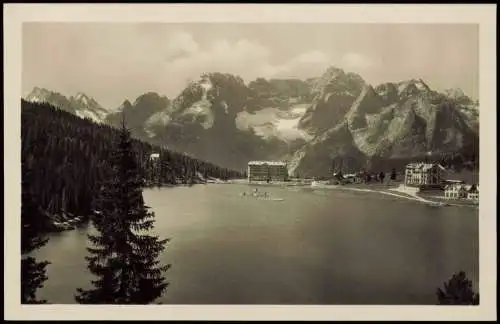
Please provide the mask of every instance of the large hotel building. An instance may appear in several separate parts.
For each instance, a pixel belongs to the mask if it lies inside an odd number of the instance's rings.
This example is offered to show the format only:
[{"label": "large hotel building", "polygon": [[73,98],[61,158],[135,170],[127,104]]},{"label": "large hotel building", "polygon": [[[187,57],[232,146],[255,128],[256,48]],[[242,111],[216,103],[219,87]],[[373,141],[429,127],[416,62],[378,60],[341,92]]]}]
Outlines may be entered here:
[{"label": "large hotel building", "polygon": [[438,185],[442,184],[443,180],[443,173],[446,169],[437,163],[411,163],[406,166],[405,175],[405,184],[411,186],[434,185]]},{"label": "large hotel building", "polygon": [[248,181],[264,181],[268,182],[275,181],[288,181],[288,170],[286,162],[276,161],[250,161],[248,164],[248,169],[247,173],[248,177]]}]

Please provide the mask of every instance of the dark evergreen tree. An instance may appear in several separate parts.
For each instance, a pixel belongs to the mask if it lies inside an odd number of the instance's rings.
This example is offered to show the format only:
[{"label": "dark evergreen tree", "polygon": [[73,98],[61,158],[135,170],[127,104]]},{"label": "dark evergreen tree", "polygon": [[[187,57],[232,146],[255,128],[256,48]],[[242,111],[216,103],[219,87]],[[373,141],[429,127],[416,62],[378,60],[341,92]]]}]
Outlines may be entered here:
[{"label": "dark evergreen tree", "polygon": [[385,173],[382,171],[381,171],[378,176],[379,179],[382,184],[383,182],[385,177]]},{"label": "dark evergreen tree", "polygon": [[459,273],[452,276],[447,283],[444,283],[444,291],[439,287],[437,291],[438,303],[440,305],[479,305],[479,294],[475,293],[472,289],[472,283],[466,276],[465,271],[460,271]]},{"label": "dark evergreen tree", "polygon": [[365,183],[370,183],[372,179],[372,176],[368,173],[366,173],[365,178]]},{"label": "dark evergreen tree", "polygon": [[47,244],[48,239],[44,235],[43,212],[37,203],[35,198],[30,191],[31,172],[24,162],[22,165],[21,212],[21,251],[22,255],[21,260],[21,303],[26,304],[33,304],[46,303],[46,300],[36,300],[36,291],[43,287],[43,283],[48,279],[46,275],[46,266],[51,263],[44,261],[38,261],[29,254]]},{"label": "dark evergreen tree", "polygon": [[171,265],[161,266],[157,258],[164,249],[168,239],[160,240],[157,236],[153,236],[146,233],[154,228],[154,213],[149,212],[142,195],[143,179],[138,172],[139,168],[133,149],[129,130],[123,125],[116,148],[111,157],[111,170],[108,181],[103,182],[100,193],[95,202],[95,214],[92,220],[98,234],[87,236],[94,247],[87,248],[90,254],[87,258],[89,270],[98,278],[92,281],[94,287],[88,290],[78,289],[75,297],[78,302],[84,304],[145,304],[152,303],[164,293],[168,284],[165,280],[164,273]]},{"label": "dark evergreen tree", "polygon": [[394,167],[391,171],[390,178],[392,181],[395,181],[397,176],[396,170]]}]

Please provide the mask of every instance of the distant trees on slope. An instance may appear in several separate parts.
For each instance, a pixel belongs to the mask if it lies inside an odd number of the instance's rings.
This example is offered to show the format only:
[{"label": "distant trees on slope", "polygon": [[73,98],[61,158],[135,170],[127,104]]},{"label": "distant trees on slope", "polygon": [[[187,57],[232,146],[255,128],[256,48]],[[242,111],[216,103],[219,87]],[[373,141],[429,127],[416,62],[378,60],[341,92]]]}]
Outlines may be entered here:
[{"label": "distant trees on slope", "polygon": [[[85,216],[90,214],[92,201],[101,184],[109,176],[112,144],[119,136],[119,131],[111,126],[94,123],[90,120],[81,118],[45,103],[34,103],[21,100],[21,143],[23,167],[31,170],[32,174],[25,185],[36,195],[39,206],[50,215],[56,215],[61,213]],[[210,177],[226,179],[242,177],[242,173],[230,170],[146,143],[132,138],[131,145],[136,153],[141,175],[150,183],[155,176],[155,181],[161,185],[193,182],[195,175],[199,174]],[[150,155],[158,152],[161,156],[161,172],[160,176],[153,172]]]}]

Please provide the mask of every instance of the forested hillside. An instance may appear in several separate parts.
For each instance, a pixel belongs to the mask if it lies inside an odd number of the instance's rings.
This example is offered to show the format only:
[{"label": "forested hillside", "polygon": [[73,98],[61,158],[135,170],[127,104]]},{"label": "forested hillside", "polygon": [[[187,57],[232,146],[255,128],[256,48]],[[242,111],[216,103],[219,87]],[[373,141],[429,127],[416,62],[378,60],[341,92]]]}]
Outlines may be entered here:
[{"label": "forested hillside", "polygon": [[[22,100],[21,126],[22,154],[22,172],[25,183],[22,190],[29,190],[36,202],[46,213],[47,219],[67,215],[71,217],[81,216],[85,218],[91,211],[93,198],[102,181],[108,175],[111,148],[118,135],[118,131],[113,127],[102,124],[95,124],[89,119],[84,119],[45,103],[33,103]],[[135,139],[133,145],[141,162],[139,171],[145,176],[146,182],[158,185],[184,183],[192,183],[207,177],[226,179],[241,177],[242,173],[222,168],[181,154],[163,149]],[[150,157],[151,153],[160,153],[160,159],[151,164]],[[29,170],[30,176],[26,177]]]}]

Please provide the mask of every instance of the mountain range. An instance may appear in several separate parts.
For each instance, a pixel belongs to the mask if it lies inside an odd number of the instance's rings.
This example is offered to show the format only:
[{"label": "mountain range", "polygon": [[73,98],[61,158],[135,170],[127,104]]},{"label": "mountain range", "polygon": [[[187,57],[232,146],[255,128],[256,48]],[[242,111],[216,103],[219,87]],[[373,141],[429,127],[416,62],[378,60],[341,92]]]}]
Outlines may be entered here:
[{"label": "mountain range", "polygon": [[25,98],[25,100],[33,102],[47,102],[56,107],[76,115],[82,118],[88,118],[95,122],[101,123],[105,121],[109,111],[101,106],[95,99],[90,97],[83,93],[78,93],[74,96],[68,98],[60,93],[48,90],[43,88],[35,87]]},{"label": "mountain range", "polygon": [[257,79],[247,84],[238,76],[216,72],[201,75],[198,80],[192,82],[174,99],[152,92],[143,94],[132,102],[125,100],[119,108],[112,111],[104,108],[94,99],[81,93],[68,98],[59,93],[36,87],[25,99],[29,101],[46,101],[61,109],[97,122],[118,126],[123,117],[135,136],[148,142],[191,155],[225,167],[243,170],[249,160],[271,159],[287,160],[291,173],[312,176],[324,175],[329,172],[334,160],[341,160],[351,169],[366,167],[377,161],[382,167],[391,161],[409,160],[449,153],[477,153],[479,140],[479,102],[471,99],[458,88],[441,92],[431,89],[421,78],[371,86],[359,75],[331,66],[322,76],[305,80],[293,79]]}]

